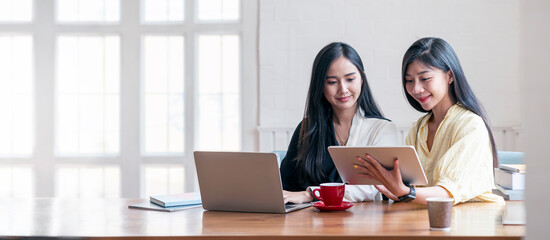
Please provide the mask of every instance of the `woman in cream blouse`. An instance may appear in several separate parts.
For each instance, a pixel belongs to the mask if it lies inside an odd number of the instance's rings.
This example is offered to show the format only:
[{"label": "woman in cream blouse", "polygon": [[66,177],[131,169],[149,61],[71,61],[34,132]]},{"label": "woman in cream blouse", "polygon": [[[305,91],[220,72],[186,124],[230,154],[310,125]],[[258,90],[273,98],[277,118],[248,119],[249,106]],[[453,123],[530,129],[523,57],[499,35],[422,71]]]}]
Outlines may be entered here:
[{"label": "woman in cream blouse", "polygon": [[[317,186],[321,183],[328,182],[342,182],[334,164],[328,152],[327,147],[337,145],[350,146],[395,145],[397,141],[397,132],[394,124],[383,117],[370,91],[361,59],[355,50],[347,44],[338,42],[327,45],[319,52],[314,61],[304,117],[294,132],[285,158],[281,164],[281,176],[283,185],[285,202],[299,203],[312,201],[311,186]],[[360,201],[373,200],[378,192],[372,185],[353,186],[347,185],[345,195],[345,201]]]},{"label": "woman in cream blouse", "polygon": [[428,113],[412,125],[406,140],[406,145],[413,145],[417,151],[428,180],[428,186],[419,187],[407,186],[402,181],[399,170],[399,160],[394,161],[394,170],[385,170],[371,155],[358,159],[357,167],[362,169],[365,177],[379,180],[383,185],[375,186],[379,191],[395,201],[412,201],[425,204],[428,197],[446,197],[453,198],[455,204],[467,201],[502,201],[501,197],[491,194],[494,187],[493,168],[498,165],[495,143],[484,112],[480,104],[467,82],[455,52],[447,42],[438,38],[423,38],[412,44],[405,54],[402,67],[403,86],[409,103],[417,110]]}]

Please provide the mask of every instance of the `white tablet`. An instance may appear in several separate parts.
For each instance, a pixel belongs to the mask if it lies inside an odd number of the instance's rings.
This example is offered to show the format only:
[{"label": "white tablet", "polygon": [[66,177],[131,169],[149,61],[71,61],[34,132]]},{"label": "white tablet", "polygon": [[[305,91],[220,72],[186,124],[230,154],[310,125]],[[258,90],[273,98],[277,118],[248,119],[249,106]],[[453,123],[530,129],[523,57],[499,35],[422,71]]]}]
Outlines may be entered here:
[{"label": "white tablet", "polygon": [[357,156],[364,158],[367,153],[379,161],[382,165],[388,169],[393,168],[393,162],[395,158],[398,158],[400,162],[400,168],[403,181],[413,185],[427,185],[428,182],[421,164],[413,146],[373,147],[375,146],[367,147],[330,146],[329,145],[328,150],[341,177],[343,182],[354,185],[377,185],[381,183],[376,180],[369,179],[359,175],[360,170],[353,167],[358,163]]}]

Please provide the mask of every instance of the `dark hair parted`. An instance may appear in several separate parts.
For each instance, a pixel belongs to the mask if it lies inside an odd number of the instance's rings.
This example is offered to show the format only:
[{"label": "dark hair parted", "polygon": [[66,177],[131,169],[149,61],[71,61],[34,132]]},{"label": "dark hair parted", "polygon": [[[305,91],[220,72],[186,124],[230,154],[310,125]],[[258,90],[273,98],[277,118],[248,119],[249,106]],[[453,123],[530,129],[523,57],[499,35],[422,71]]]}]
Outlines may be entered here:
[{"label": "dark hair parted", "polygon": [[409,64],[417,60],[429,67],[434,67],[445,72],[451,71],[452,75],[454,79],[449,87],[449,93],[451,98],[454,103],[460,103],[463,107],[476,114],[482,118],[489,134],[493,156],[493,166],[498,168],[498,159],[496,147],[493,135],[488,123],[488,120],[484,109],[473,92],[467,81],[458,58],[453,48],[444,40],[440,38],[428,37],[417,40],[411,45],[404,55],[402,65],[402,83],[405,94],[408,101],[412,107],[421,112],[432,112],[423,109],[419,103],[407,92],[405,82],[405,76]]},{"label": "dark hair parted", "polygon": [[378,118],[384,119],[383,115],[375,101],[371,93],[364,70],[363,64],[361,59],[357,52],[348,44],[340,42],[334,42],[321,49],[314,60],[304,115],[302,122],[298,143],[298,152],[296,160],[301,183],[311,183],[316,186],[327,179],[327,173],[323,173],[322,161],[327,153],[326,145],[330,143],[333,136],[332,129],[332,107],[324,95],[324,89],[328,71],[332,63],[340,57],[344,57],[357,67],[362,79],[361,90],[356,105],[364,111],[365,117]]}]

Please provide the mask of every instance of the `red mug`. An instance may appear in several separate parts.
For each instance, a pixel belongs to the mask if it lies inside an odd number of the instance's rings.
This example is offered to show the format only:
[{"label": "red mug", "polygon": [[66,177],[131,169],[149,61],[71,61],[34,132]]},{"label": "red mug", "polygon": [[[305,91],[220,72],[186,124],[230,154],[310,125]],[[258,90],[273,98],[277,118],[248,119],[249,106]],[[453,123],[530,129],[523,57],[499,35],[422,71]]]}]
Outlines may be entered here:
[{"label": "red mug", "polygon": [[337,206],[341,205],[343,198],[345,194],[345,184],[343,183],[322,183],[319,188],[314,189],[312,192],[315,198],[319,199],[324,202],[325,206]]}]

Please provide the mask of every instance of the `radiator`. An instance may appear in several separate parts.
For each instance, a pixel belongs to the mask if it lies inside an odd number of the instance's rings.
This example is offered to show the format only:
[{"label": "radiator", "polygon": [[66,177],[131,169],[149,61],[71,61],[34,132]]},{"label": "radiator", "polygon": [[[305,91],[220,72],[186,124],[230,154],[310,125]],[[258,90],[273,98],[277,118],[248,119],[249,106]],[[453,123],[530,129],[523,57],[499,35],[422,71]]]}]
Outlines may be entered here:
[{"label": "radiator", "polygon": [[[259,135],[259,147],[261,152],[268,152],[278,150],[287,150],[290,140],[295,129],[294,127],[263,127],[261,126],[257,128]],[[498,151],[521,151],[521,147],[519,146],[521,134],[521,128],[512,126],[508,127],[492,127],[493,134]],[[404,140],[409,131],[409,127],[397,127],[400,142],[397,144],[404,145]]]}]

